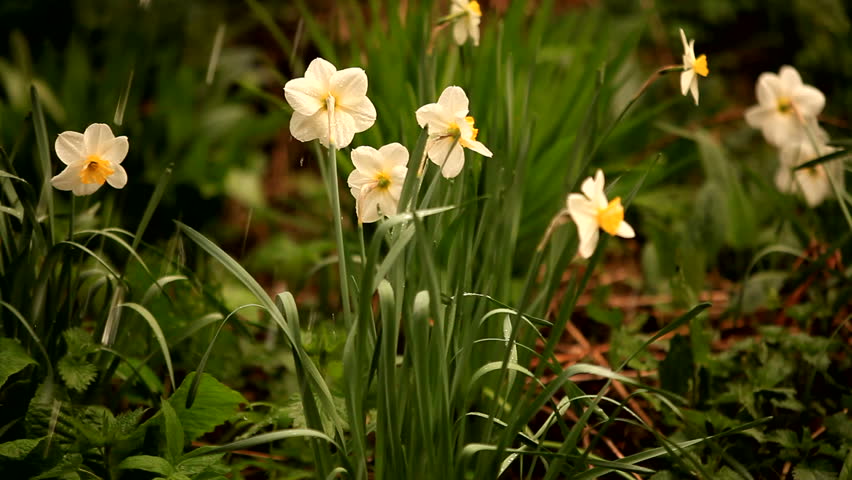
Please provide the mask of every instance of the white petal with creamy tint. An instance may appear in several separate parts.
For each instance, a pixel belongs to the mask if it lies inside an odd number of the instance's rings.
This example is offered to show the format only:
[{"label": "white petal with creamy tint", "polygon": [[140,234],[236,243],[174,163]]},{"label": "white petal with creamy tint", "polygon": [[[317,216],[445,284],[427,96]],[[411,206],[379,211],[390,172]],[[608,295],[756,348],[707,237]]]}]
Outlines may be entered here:
[{"label": "white petal with creamy tint", "polygon": [[690,88],[690,86],[696,75],[695,71],[690,69],[691,70],[686,70],[681,73],[680,79],[682,95],[686,95]]},{"label": "white petal with creamy tint", "polygon": [[469,108],[469,101],[463,89],[457,86],[450,86],[443,91],[438,100],[438,104],[442,106],[448,113],[458,117],[464,117],[468,114]]},{"label": "white petal with creamy tint", "polygon": [[359,133],[367,130],[375,123],[377,116],[375,108],[372,102],[366,96],[362,96],[361,98],[351,103],[351,105],[343,105],[338,108],[339,111],[349,115],[352,119],[352,127],[355,133]]},{"label": "white petal with creamy tint", "polygon": [[51,183],[53,187],[63,191],[71,191],[80,181],[80,170],[82,165],[79,161],[77,165],[71,165],[67,167],[60,173],[51,179]]},{"label": "white petal with creamy tint", "polygon": [[113,165],[114,173],[107,178],[107,182],[113,187],[119,189],[123,188],[127,184],[128,178],[125,169],[120,165]]},{"label": "white petal with creamy tint", "polygon": [[[322,111],[318,111],[314,115],[308,116],[295,112],[292,114],[290,122],[290,130],[293,137],[302,142],[307,142],[319,138],[321,139],[328,136],[328,118],[326,112]],[[322,145],[328,146],[327,142]]]},{"label": "white petal with creamy tint", "polygon": [[292,108],[298,113],[309,116],[314,114],[320,109],[324,107],[324,97],[327,93],[327,89],[325,89],[321,83],[303,77],[290,80],[284,85],[285,98]]},{"label": "white petal with creamy tint", "polygon": [[67,131],[60,134],[55,141],[55,150],[59,158],[64,164],[69,165],[82,159],[85,150],[84,135],[78,132]]},{"label": "white petal with creamy tint", "polygon": [[792,102],[795,104],[800,114],[806,117],[816,117],[821,113],[825,105],[825,98],[824,94],[814,87],[807,85],[801,85],[793,90],[791,97]]},{"label": "white petal with creamy tint", "polygon": [[101,144],[101,149],[98,155],[102,158],[109,161],[114,166],[120,165],[125,158],[129,150],[129,143],[126,136],[120,136],[112,139]]},{"label": "white petal with creamy tint", "polygon": [[622,221],[617,230],[616,235],[623,238],[635,238],[635,232],[631,226],[626,222]]},{"label": "white petal with creamy tint", "polygon": [[326,92],[329,88],[329,80],[331,77],[337,70],[334,65],[322,58],[314,58],[306,69],[304,78],[319,83]]},{"label": "white petal with creamy tint", "polygon": [[88,154],[96,154],[100,153],[103,144],[115,138],[108,125],[101,123],[98,123],[88,126],[83,135],[85,148]]},{"label": "white petal with creamy tint", "polygon": [[95,183],[86,184],[82,183],[78,183],[73,186],[72,191],[73,194],[78,196],[89,195],[93,193],[99,189],[102,185]]},{"label": "white petal with creamy tint", "polygon": [[330,77],[329,84],[329,89],[331,93],[337,97],[340,105],[346,106],[346,99],[354,99],[358,100],[366,95],[368,84],[368,79],[364,70],[356,67],[352,67],[337,71]]}]

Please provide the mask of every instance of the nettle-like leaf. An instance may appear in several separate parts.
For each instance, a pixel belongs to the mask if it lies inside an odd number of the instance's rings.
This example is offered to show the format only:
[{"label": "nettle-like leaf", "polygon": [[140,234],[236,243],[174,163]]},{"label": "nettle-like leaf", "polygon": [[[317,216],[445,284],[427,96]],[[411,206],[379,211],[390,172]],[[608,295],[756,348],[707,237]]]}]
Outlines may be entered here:
[{"label": "nettle-like leaf", "polygon": [[807,466],[800,466],[795,467],[793,470],[793,478],[796,480],[837,480],[837,474],[821,470],[813,469]]},{"label": "nettle-like leaf", "polygon": [[78,357],[82,357],[98,351],[98,346],[93,340],[90,332],[81,327],[75,327],[65,330],[62,334],[64,340],[65,340],[67,348],[67,355]]},{"label": "nettle-like leaf", "polygon": [[0,461],[5,460],[22,460],[32,452],[45,439],[42,438],[38,439],[20,439],[0,444]]},{"label": "nettle-like leaf", "polygon": [[67,386],[71,389],[82,393],[97,376],[97,366],[83,359],[67,355],[58,361],[57,368],[60,375]]},{"label": "nettle-like leaf", "polygon": [[173,474],[175,470],[171,463],[165,459],[160,457],[145,455],[139,455],[126,458],[118,465],[118,469],[128,469],[141,470],[162,475],[167,477]]},{"label": "nettle-like leaf", "polygon": [[239,407],[239,405],[247,402],[241,394],[231,389],[208,374],[203,374],[191,409],[186,407],[186,401],[195,373],[191,373],[184,380],[178,389],[168,400],[175,412],[183,428],[185,441],[191,441],[212,430],[232,417]]},{"label": "nettle-like leaf", "polygon": [[0,338],[0,387],[3,386],[10,376],[21,371],[29,365],[37,363],[15,339]]}]

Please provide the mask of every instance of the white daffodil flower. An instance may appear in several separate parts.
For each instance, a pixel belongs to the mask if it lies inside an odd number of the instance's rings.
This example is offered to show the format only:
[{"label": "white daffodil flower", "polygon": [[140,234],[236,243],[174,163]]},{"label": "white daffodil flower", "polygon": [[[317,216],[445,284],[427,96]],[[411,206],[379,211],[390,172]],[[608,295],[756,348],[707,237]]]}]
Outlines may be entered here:
[{"label": "white daffodil flower", "polygon": [[786,65],[781,67],[779,74],[767,72],[760,74],[755,88],[758,104],[747,109],[745,115],[746,122],[754,128],[760,129],[768,142],[779,148],[789,143],[794,144],[808,140],[808,130],[813,135],[816,128],[816,119],[825,106],[825,96],[813,86],[803,84],[801,77],[795,68]]},{"label": "white daffodil flower", "polygon": [[66,166],[62,172],[51,179],[51,185],[60,190],[69,191],[78,196],[92,194],[106,182],[115,188],[123,188],[127,182],[127,173],[121,165],[129,150],[129,143],[126,136],[115,137],[107,124],[96,123],[89,126],[83,133],[68,131],[61,133],[55,141],[55,150],[59,158]]},{"label": "white daffodil flower", "polygon": [[473,41],[474,46],[478,46],[480,37],[479,27],[482,14],[480,6],[477,1],[458,0],[452,0],[449,18],[453,18],[453,34],[455,42],[459,45],[463,45],[470,37]]},{"label": "white daffodil flower", "polygon": [[687,41],[684,31],[680,28],[680,34],[684,48],[683,63],[683,71],[680,78],[682,94],[687,96],[687,92],[691,92],[696,105],[699,105],[698,75],[707,77],[709,73],[706,55],[702,54],[696,59],[694,49],[694,40]]},{"label": "white daffodil flower", "polygon": [[493,153],[480,142],[476,140],[478,129],[474,128],[474,118],[468,115],[469,102],[464,90],[456,86],[450,86],[445,89],[440,96],[437,103],[428,104],[421,107],[416,111],[417,122],[422,127],[426,127],[429,135],[426,146],[426,151],[429,159],[441,168],[442,175],[446,178],[453,178],[459,174],[464,164],[464,147],[490,158]]},{"label": "white daffodil flower", "polygon": [[316,58],[309,64],[304,77],[290,80],[284,85],[285,97],[294,111],[290,121],[290,130],[293,137],[300,141],[305,142],[318,139],[324,147],[344,148],[350,144],[355,134],[366,130],[374,124],[376,119],[375,107],[366,95],[368,84],[367,76],[362,68],[348,68],[338,71],[334,65],[321,58]]},{"label": "white daffodil flower", "polygon": [[567,196],[567,212],[576,224],[579,238],[579,253],[584,258],[592,257],[599,239],[599,228],[612,235],[632,239],[635,235],[634,229],[624,220],[624,210],[619,196],[609,202],[604,192],[605,179],[602,171],[598,169],[594,178],[588,177],[583,183],[581,187],[582,194],[572,193]]},{"label": "white daffodil flower", "polygon": [[353,149],[351,155],[355,170],[348,176],[348,183],[351,193],[356,200],[356,212],[361,223],[369,223],[377,221],[381,215],[388,216],[396,214],[403,185],[407,172],[409,153],[407,149],[398,143],[391,143],[377,150],[371,147],[363,146]]},{"label": "white daffodil flower", "polygon": [[843,190],[844,179],[842,162],[836,161],[831,161],[798,170],[792,170],[797,166],[825,155],[832,153],[838,150],[823,144],[819,145],[816,152],[813,145],[809,140],[786,145],[780,152],[780,166],[775,178],[776,185],[781,192],[788,193],[800,193],[810,207],[815,207],[821,203],[833,193],[828,176],[829,172]]}]

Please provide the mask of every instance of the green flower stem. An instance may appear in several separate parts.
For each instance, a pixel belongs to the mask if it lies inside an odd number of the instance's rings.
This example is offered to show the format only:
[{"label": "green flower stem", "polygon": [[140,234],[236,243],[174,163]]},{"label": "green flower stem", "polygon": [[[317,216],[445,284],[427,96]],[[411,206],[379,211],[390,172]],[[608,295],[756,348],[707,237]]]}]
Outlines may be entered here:
[{"label": "green flower stem", "polygon": [[347,329],[352,325],[350,296],[349,291],[345,249],[343,237],[339,190],[337,184],[337,172],[336,153],[337,149],[333,146],[329,146],[327,158],[328,162],[327,177],[327,188],[334,218],[334,222],[336,246],[338,253],[338,260],[340,282],[341,302],[343,313],[344,323]]}]

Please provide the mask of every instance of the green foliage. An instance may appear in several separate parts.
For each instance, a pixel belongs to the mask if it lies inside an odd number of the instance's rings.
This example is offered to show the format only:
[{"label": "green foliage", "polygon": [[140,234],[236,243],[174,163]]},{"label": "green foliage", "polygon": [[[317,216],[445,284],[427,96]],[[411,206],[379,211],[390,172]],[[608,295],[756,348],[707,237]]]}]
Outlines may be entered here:
[{"label": "green foliage", "polygon": [[187,441],[192,441],[231,418],[241,404],[247,403],[241,394],[229,388],[208,374],[202,375],[192,407],[186,407],[188,392],[195,374],[191,373],[184,380],[181,385],[168,400],[182,428],[182,434]]},{"label": "green foliage", "polygon": [[26,367],[37,363],[15,339],[0,338],[0,387],[2,387],[10,377],[26,368]]}]

